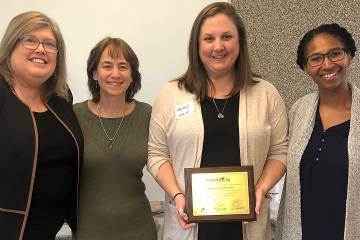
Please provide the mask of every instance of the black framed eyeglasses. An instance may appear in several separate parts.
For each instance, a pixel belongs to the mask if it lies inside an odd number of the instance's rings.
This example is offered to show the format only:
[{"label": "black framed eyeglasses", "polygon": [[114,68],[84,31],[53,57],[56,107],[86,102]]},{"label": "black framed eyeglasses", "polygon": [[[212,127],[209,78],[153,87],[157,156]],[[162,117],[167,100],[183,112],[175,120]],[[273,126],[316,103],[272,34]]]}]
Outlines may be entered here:
[{"label": "black framed eyeglasses", "polygon": [[306,60],[309,65],[313,67],[316,67],[322,65],[326,55],[330,61],[335,62],[343,60],[345,56],[346,52],[344,48],[333,48],[335,49],[331,49],[328,53],[324,54],[315,54],[308,57],[306,57]]},{"label": "black framed eyeglasses", "polygon": [[42,41],[32,36],[24,36],[20,38],[20,40],[25,48],[30,50],[34,50],[38,48],[41,43],[43,47],[46,52],[49,53],[54,54],[58,52],[59,48],[59,47],[55,41],[48,40]]}]

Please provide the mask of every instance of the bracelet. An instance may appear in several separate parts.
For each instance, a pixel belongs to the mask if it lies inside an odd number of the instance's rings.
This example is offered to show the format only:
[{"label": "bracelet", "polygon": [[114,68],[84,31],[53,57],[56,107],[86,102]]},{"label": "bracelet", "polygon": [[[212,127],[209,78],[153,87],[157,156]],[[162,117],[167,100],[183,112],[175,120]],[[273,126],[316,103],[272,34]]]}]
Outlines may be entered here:
[{"label": "bracelet", "polygon": [[175,198],[179,195],[183,195],[183,196],[185,195],[181,192],[176,193],[173,197],[173,200],[175,200]]}]

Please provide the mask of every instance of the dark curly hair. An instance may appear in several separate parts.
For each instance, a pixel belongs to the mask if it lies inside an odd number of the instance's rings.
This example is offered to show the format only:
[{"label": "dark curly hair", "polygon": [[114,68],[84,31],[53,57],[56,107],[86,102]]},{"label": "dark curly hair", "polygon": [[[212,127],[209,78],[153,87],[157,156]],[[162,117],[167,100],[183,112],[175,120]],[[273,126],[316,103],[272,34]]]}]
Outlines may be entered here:
[{"label": "dark curly hair", "polygon": [[297,60],[296,62],[299,67],[303,70],[307,62],[305,54],[306,49],[309,42],[317,35],[321,33],[326,33],[331,35],[338,39],[344,46],[344,48],[346,52],[351,54],[353,58],[357,49],[356,48],[355,42],[353,38],[351,33],[350,33],[343,27],[335,23],[330,23],[332,24],[323,24],[307,32],[303,37],[300,42],[298,46],[297,55]]}]

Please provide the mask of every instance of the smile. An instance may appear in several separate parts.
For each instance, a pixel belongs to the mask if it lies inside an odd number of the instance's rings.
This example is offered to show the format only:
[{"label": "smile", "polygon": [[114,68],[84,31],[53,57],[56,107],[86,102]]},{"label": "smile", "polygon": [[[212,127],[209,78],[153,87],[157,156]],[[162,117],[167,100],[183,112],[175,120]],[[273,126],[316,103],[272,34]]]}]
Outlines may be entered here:
[{"label": "smile", "polygon": [[113,86],[118,86],[122,84],[124,82],[106,82],[109,84]]},{"label": "smile", "polygon": [[212,56],[212,58],[217,59],[222,59],[226,57],[226,55],[218,55],[216,56]]},{"label": "smile", "polygon": [[48,62],[46,60],[39,58],[31,58],[30,61],[36,63],[45,64]]},{"label": "smile", "polygon": [[321,76],[324,78],[330,78],[335,76],[336,74],[336,72],[333,73],[324,75]]}]

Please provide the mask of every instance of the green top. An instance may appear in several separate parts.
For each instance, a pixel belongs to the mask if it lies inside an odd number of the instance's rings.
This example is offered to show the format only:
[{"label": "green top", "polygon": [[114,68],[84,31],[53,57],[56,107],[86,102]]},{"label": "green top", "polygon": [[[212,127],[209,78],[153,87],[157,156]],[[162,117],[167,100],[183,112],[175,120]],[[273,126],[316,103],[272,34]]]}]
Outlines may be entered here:
[{"label": "green top", "polygon": [[[109,142],[101,126],[98,116],[94,114],[88,109],[87,101],[73,105],[84,136],[84,159],[81,172],[79,215],[77,240],[95,240],[104,239],[108,240],[131,239],[156,240],[156,227],[152,216],[149,202],[145,194],[145,186],[142,180],[142,170],[147,161],[147,148],[149,121],[151,113],[151,105],[136,101],[135,111],[124,117],[122,125],[113,142],[112,150],[108,149]],[[112,137],[119,125],[121,118],[100,118],[109,136]]]}]

